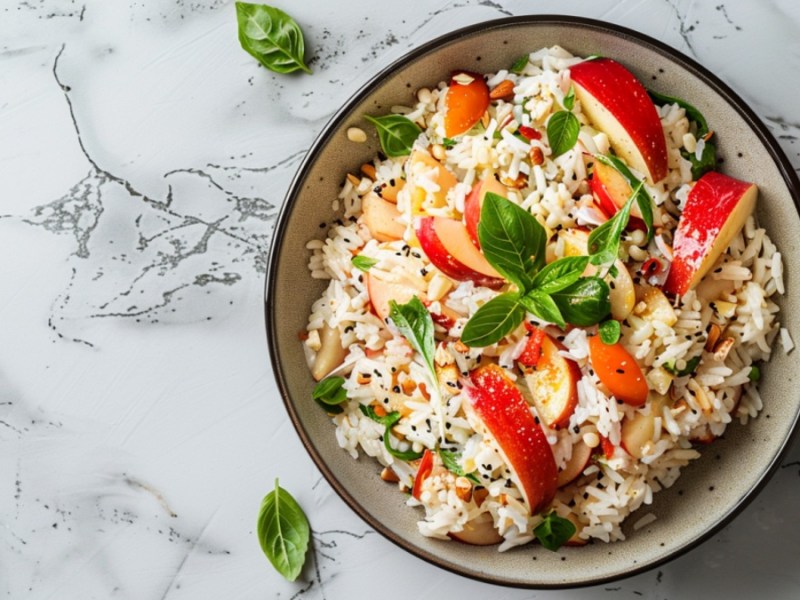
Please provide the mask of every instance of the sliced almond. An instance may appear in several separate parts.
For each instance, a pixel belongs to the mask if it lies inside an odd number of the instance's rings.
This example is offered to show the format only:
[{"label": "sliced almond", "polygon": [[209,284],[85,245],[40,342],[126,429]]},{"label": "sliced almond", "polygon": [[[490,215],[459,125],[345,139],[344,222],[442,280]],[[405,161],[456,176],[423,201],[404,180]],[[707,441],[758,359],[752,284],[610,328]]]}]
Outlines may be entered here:
[{"label": "sliced almond", "polygon": [[730,337],[727,337],[722,340],[718,342],[714,348],[714,358],[719,361],[724,361],[727,356],[732,348],[735,342],[734,338]]},{"label": "sliced almond", "polygon": [[709,325],[708,331],[708,335],[707,340],[705,346],[705,350],[711,352],[715,347],[718,341],[721,334],[721,330],[718,324],[713,323]]},{"label": "sliced almond", "polygon": [[503,80],[490,91],[490,99],[495,100],[500,100],[498,99],[507,100],[514,97],[514,83],[510,80]]},{"label": "sliced almond", "polygon": [[380,477],[383,481],[388,482],[396,483],[400,481],[398,476],[391,468],[385,467],[381,472]]},{"label": "sliced almond", "polygon": [[530,153],[530,158],[532,165],[536,166],[544,163],[544,156],[543,152],[541,148],[537,146],[532,146]]}]

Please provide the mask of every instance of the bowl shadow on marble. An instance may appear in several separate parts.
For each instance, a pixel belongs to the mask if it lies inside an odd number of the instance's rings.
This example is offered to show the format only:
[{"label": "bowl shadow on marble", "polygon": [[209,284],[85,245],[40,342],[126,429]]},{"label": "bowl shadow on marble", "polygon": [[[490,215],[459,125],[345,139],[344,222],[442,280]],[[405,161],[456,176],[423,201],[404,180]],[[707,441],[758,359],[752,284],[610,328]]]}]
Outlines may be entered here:
[{"label": "bowl shadow on marble", "polygon": [[[800,403],[796,380],[800,371],[800,354],[778,352],[764,369],[761,389],[765,407],[762,416],[745,427],[733,424],[724,437],[704,450],[702,458],[690,465],[672,488],[656,494],[652,506],[642,508],[623,528],[628,540],[613,544],[597,543],[552,553],[535,544],[499,554],[495,547],[476,547],[424,538],[417,531],[418,510],[406,507],[404,494],[377,478],[381,467],[369,457],[355,461],[337,446],[331,421],[309,397],[314,384],[307,369],[298,335],[305,327],[312,303],[327,285],[308,276],[306,242],[323,234],[322,224],[337,218],[330,207],[346,174],[372,158],[380,148],[372,132],[366,144],[349,143],[345,130],[353,125],[371,131],[363,116],[385,114],[393,104],[408,104],[417,88],[434,85],[456,68],[492,72],[509,66],[520,54],[557,43],[578,55],[600,54],[623,61],[648,87],[691,101],[719,131],[719,147],[727,174],[759,183],[758,217],[785,256],[787,294],[781,303],[784,316],[799,310],[793,265],[800,265],[800,252],[794,238],[800,230],[798,184],[794,171],[772,136],[745,103],[707,70],[665,45],[637,33],[597,21],[559,16],[531,16],[497,20],[463,29],[421,46],[383,71],[350,99],[323,130],[302,164],[290,188],[274,235],[266,287],[266,327],[273,369],[288,412],[308,452],[334,489],[364,520],[390,540],[427,561],[474,579],[516,587],[551,588],[590,585],[617,579],[657,566],[699,544],[725,525],[754,497],[777,467],[796,428]],[[649,511],[658,519],[636,532],[631,524]]]}]

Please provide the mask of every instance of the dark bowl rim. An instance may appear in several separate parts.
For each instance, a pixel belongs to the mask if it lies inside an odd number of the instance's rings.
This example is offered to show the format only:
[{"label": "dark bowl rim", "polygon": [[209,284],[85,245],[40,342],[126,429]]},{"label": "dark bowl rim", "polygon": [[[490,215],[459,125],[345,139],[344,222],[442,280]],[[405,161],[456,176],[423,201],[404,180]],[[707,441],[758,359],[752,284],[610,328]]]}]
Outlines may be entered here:
[{"label": "dark bowl rim", "polygon": [[780,449],[754,486],[716,523],[693,540],[675,549],[665,556],[614,575],[583,579],[574,582],[535,584],[508,580],[466,570],[424,550],[387,529],[351,495],[317,453],[292,404],[275,344],[277,325],[274,305],[271,301],[276,281],[275,273],[278,261],[278,250],[283,241],[286,223],[302,190],[308,167],[313,164],[330,139],[332,132],[338,128],[362,99],[374,91],[388,75],[444,45],[483,31],[522,25],[566,25],[627,38],[660,54],[700,79],[739,113],[766,148],[779,170],[800,216],[800,181],[789,160],[772,134],[758,116],[735,91],[705,67],[676,49],[647,35],[626,27],[596,19],[566,15],[546,14],[513,16],[478,23],[455,30],[424,43],[408,52],[380,71],[368,81],[332,116],[311,145],[290,184],[277,219],[269,252],[264,296],[265,324],[270,361],[285,407],[306,450],[329,484],[352,510],[387,539],[417,557],[455,574],[487,583],[522,589],[567,589],[591,586],[623,579],[651,570],[672,560],[699,546],[729,524],[764,488],[777,469],[797,435],[800,413],[796,414],[793,424]]}]

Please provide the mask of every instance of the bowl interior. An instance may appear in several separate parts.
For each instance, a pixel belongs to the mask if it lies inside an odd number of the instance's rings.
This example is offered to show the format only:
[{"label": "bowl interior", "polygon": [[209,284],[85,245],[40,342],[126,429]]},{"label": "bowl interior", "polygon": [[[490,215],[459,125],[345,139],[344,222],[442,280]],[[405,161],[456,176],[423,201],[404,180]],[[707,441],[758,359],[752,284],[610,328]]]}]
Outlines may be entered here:
[{"label": "bowl interior", "polygon": [[[327,285],[308,276],[306,241],[324,235],[320,225],[335,218],[331,205],[347,172],[355,172],[380,149],[362,114],[385,114],[393,104],[408,104],[418,87],[434,85],[456,68],[492,72],[507,67],[521,54],[556,43],[579,55],[600,54],[623,62],[650,88],[685,99],[700,109],[717,133],[725,173],[759,184],[758,217],[783,254],[787,292],[781,303],[784,316],[799,309],[793,265],[800,265],[796,179],[773,139],[737,97],[702,68],[659,43],[632,32],[598,22],[564,17],[520,17],[488,23],[457,32],[413,51],[358,92],[325,129],[309,153],[289,193],[275,234],[268,280],[267,329],[275,374],[291,417],[310,454],[334,488],[356,512],[387,537],[426,560],[467,576],[498,583],[529,587],[554,587],[592,584],[617,578],[659,564],[703,540],[726,523],[767,480],[795,428],[800,401],[793,375],[800,372],[800,353],[785,354],[778,343],[772,361],[764,368],[760,390],[764,404],[763,414],[745,427],[733,423],[724,437],[703,450],[703,457],[688,467],[674,486],[655,495],[654,503],[628,518],[625,542],[562,549],[555,554],[533,544],[501,554],[493,547],[483,548],[432,540],[417,534],[418,509],[407,508],[404,495],[378,479],[379,465],[368,456],[356,461],[338,447],[330,420],[311,399],[312,382],[297,335],[304,330],[312,303]],[[370,132],[367,144],[348,142],[346,129],[354,125]],[[635,532],[632,523],[651,511],[658,519]]]}]

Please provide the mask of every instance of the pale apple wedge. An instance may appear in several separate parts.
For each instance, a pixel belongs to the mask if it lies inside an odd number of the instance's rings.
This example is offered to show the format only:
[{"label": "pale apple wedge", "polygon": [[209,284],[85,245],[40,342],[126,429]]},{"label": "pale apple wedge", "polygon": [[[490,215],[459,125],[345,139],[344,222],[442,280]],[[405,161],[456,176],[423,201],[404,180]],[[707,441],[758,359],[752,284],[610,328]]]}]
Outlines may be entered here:
[{"label": "pale apple wedge", "polygon": [[663,290],[673,295],[682,296],[700,282],[744,225],[755,206],[758,190],[755,184],[740,181],[712,170],[700,178],[689,193],[674,236],[672,264]]},{"label": "pale apple wedge", "polygon": [[338,328],[324,324],[319,331],[321,346],[317,353],[311,369],[311,374],[316,381],[320,381],[343,362],[347,354],[348,350],[342,347],[340,334]]},{"label": "pale apple wedge", "polygon": [[[447,205],[446,197],[449,190],[456,185],[458,181],[455,175],[451,172],[441,163],[429,154],[419,150],[413,150],[409,158],[408,174],[410,183],[414,182],[420,177],[427,177],[433,180],[439,187],[439,191],[433,192],[432,205],[438,209]],[[418,216],[427,214],[424,209],[424,203],[427,197],[425,189],[415,185],[411,192],[412,215]]]},{"label": "pale apple wedge", "polygon": [[581,377],[580,369],[575,362],[562,356],[559,352],[564,347],[546,333],[541,338],[541,351],[535,366],[525,369],[525,380],[530,392],[539,417],[549,428],[560,428],[566,426],[578,402],[577,384]]},{"label": "pale apple wedge", "polygon": [[503,541],[503,538],[498,532],[494,525],[494,522],[491,514],[487,512],[482,512],[476,517],[466,523],[461,531],[447,533],[449,537],[463,543],[479,546],[485,546],[498,544]]},{"label": "pale apple wedge", "polygon": [[385,242],[402,239],[406,228],[399,220],[401,215],[395,204],[383,199],[373,192],[369,192],[362,199],[363,221],[373,238],[381,242]]},{"label": "pale apple wedge", "polygon": [[665,137],[659,115],[645,88],[632,73],[616,61],[606,58],[599,58],[580,63],[570,68],[570,76],[583,112],[597,129],[606,133],[612,147],[620,158],[636,170],[646,174],[650,183],[655,183],[666,177],[668,170],[668,157]]},{"label": "pale apple wedge", "polygon": [[572,446],[572,454],[563,469],[558,472],[557,486],[560,488],[565,486],[572,482],[580,476],[590,461],[593,450],[581,440]]},{"label": "pale apple wedge", "polygon": [[[635,303],[635,292],[633,280],[625,264],[619,259],[615,262],[616,274],[613,278],[610,274],[605,279],[610,288],[609,299],[611,306],[611,316],[617,320],[624,320],[633,310]],[[580,256],[588,254],[588,242],[589,232],[581,228],[571,228],[559,231],[559,237],[563,239],[565,256]],[[584,276],[594,275],[598,271],[596,266],[589,264],[584,272]]]},{"label": "pale apple wedge", "polygon": [[386,278],[388,276],[380,271],[372,269],[365,276],[367,279],[367,289],[371,305],[376,315],[385,322],[390,313],[390,301],[393,300],[400,304],[405,304],[415,296],[419,297],[424,303],[425,295],[423,291],[409,284],[392,281]]},{"label": "pale apple wedge", "polygon": [[508,188],[493,177],[490,177],[480,181],[474,185],[470,194],[466,197],[464,207],[464,222],[471,239],[476,248],[480,248],[478,236],[478,226],[480,219],[480,213],[485,195],[490,192],[500,196],[504,198],[508,198]]},{"label": "pale apple wedge", "polygon": [[473,243],[464,224],[458,220],[440,217],[434,217],[434,230],[447,251],[457,260],[470,269],[489,277],[499,278],[503,277],[491,265]]},{"label": "pale apple wedge", "polygon": [[655,430],[655,418],[661,415],[662,408],[668,403],[668,398],[659,394],[651,393],[648,399],[650,409],[647,415],[637,411],[632,417],[626,417],[623,421],[621,429],[621,446],[628,454],[640,460],[646,454],[647,448],[652,444]]},{"label": "pale apple wedge", "polygon": [[[480,272],[466,265],[451,254],[437,233],[436,221],[437,217],[423,217],[417,219],[415,231],[418,240],[423,251],[434,266],[447,276],[458,281],[472,281],[477,284],[495,289],[502,287],[506,281],[499,277]],[[464,224],[450,219],[462,227],[460,234],[460,249],[463,250],[462,254],[477,252],[480,257],[485,260],[469,239]],[[448,232],[448,227],[444,225],[444,230]],[[450,246],[453,247],[453,242],[449,241]]]},{"label": "pale apple wedge", "polygon": [[[601,209],[610,217],[623,207],[632,194],[632,190],[626,179],[616,169],[598,161],[594,165],[594,169],[590,182],[592,191]],[[642,220],[642,215],[638,205],[635,201],[631,206],[630,217]]]},{"label": "pale apple wedge", "polygon": [[485,430],[497,444],[501,457],[509,467],[511,479],[518,485],[525,503],[533,515],[550,505],[556,491],[557,469],[552,452],[545,436],[519,391],[498,365],[490,364],[479,368],[471,373],[470,381],[464,388],[468,401],[464,403],[465,409],[472,412],[479,427]]},{"label": "pale apple wedge", "polygon": [[670,327],[674,325],[678,319],[677,315],[669,300],[659,288],[644,285],[640,286],[635,286],[637,306],[642,307],[637,309],[636,315],[648,321],[658,321]]}]

